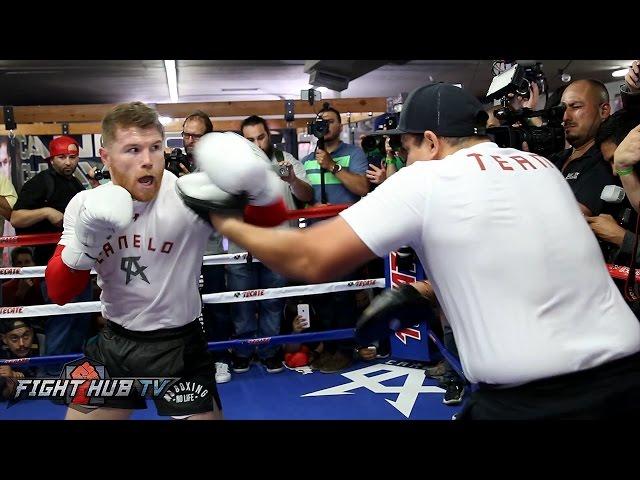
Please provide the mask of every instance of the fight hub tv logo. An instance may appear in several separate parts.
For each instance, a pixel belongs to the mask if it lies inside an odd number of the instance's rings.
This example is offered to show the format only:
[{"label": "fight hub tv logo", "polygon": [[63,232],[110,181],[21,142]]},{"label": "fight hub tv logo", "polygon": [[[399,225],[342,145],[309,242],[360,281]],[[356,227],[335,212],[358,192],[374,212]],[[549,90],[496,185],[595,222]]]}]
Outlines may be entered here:
[{"label": "fight hub tv logo", "polygon": [[149,396],[158,397],[164,396],[167,392],[179,379],[173,377],[129,378],[111,378],[105,366],[97,362],[84,358],[65,364],[61,372],[60,378],[39,378],[19,379],[11,399],[12,403],[25,399],[48,399],[63,402],[73,408],[78,407],[98,407],[105,404],[105,398],[145,397]]}]

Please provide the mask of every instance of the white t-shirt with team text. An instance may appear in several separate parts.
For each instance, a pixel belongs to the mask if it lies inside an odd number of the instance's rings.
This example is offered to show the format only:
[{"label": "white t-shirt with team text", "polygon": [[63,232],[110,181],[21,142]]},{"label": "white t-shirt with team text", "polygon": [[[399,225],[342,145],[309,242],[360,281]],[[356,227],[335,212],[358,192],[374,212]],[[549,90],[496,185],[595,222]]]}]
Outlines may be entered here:
[{"label": "white t-shirt with team text", "polygon": [[365,244],[379,257],[405,244],[416,251],[454,333],[464,371],[469,381],[506,385],[513,385],[590,368],[640,351],[640,324],[626,303],[609,275],[595,237],[581,213],[572,191],[558,169],[543,157],[485,142],[459,151],[441,160],[417,162],[399,171],[360,201],[340,214]]},{"label": "white t-shirt with team text", "polygon": [[[197,287],[205,248],[213,228],[182,203],[175,190],[176,176],[164,170],[161,186],[155,199],[149,202],[134,201],[134,221],[124,230],[116,233],[104,244],[95,266],[98,285],[101,289],[102,316],[130,330],[145,331],[178,327],[191,322],[199,316],[201,311],[201,297]],[[66,245],[74,234],[74,225],[84,198],[90,191],[84,191],[75,195],[66,208],[64,218],[64,230],[59,244]]]}]

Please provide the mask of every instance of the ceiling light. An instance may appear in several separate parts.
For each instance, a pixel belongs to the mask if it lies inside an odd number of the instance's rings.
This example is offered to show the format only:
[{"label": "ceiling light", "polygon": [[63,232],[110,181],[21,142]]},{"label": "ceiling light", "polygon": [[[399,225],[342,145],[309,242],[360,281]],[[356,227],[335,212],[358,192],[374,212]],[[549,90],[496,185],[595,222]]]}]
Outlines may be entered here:
[{"label": "ceiling light", "polygon": [[160,116],[159,119],[160,123],[164,126],[165,126],[173,122],[173,118],[164,116]]},{"label": "ceiling light", "polygon": [[241,92],[248,92],[252,93],[259,92],[262,90],[259,88],[222,88],[221,91],[224,92],[238,93]]},{"label": "ceiling light", "polygon": [[176,66],[175,60],[164,60],[165,71],[166,71],[168,85],[170,98],[172,103],[178,103],[177,77]]},{"label": "ceiling light", "polygon": [[612,77],[616,78],[623,77],[625,76],[628,71],[628,68],[623,68],[625,69],[620,69],[612,72]]}]

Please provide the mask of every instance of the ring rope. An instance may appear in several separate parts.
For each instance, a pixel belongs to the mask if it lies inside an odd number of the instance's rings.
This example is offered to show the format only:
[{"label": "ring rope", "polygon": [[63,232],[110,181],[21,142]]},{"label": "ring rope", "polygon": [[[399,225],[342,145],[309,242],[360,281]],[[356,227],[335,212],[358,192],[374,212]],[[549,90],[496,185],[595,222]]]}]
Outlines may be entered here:
[{"label": "ring rope", "polygon": [[[0,279],[27,278],[31,278],[44,277],[45,266],[36,266],[32,267],[8,267],[0,268]],[[203,257],[203,265],[219,265],[242,264],[247,262],[248,252],[238,252],[240,253],[209,255]],[[609,274],[615,279],[626,280],[629,271],[629,267],[612,264],[606,264]],[[636,282],[640,282],[640,269],[636,273]],[[251,262],[259,262],[261,261],[252,256]],[[91,274],[96,274],[95,270],[91,270]],[[1,237],[5,239],[11,237]]]},{"label": "ring rope", "polygon": [[[222,350],[242,346],[269,345],[273,346],[291,343],[304,343],[316,341],[325,341],[347,339],[353,338],[356,332],[352,327],[347,329],[331,330],[320,332],[301,333],[249,339],[237,339],[225,341],[213,342],[208,342],[208,350]],[[77,353],[73,354],[21,358],[9,359],[0,359],[0,365],[18,365],[22,366],[29,365],[43,365],[69,362],[84,357],[83,353]],[[457,373],[463,378],[465,378],[461,366],[457,357],[447,350],[444,346],[431,330],[428,330],[428,336],[435,344],[441,353]]]},{"label": "ring rope", "polygon": [[[355,330],[351,327],[346,329],[332,330],[321,332],[315,332],[292,334],[269,337],[242,339],[238,339],[208,343],[208,350],[222,350],[239,346],[272,345],[278,345],[290,343],[303,343],[315,341],[323,341],[347,339],[353,338],[355,334]],[[75,360],[84,356],[81,352],[72,354],[21,358],[11,359],[0,359],[0,365],[37,365],[59,363]]]},{"label": "ring rope", "polygon": [[[38,245],[57,243],[62,233],[56,232],[55,233],[35,234],[28,234],[12,236],[6,236],[0,237],[0,248],[7,247]],[[294,220],[304,218],[322,218],[336,215],[350,206],[349,204],[337,204],[335,205],[328,205],[288,211],[286,217],[290,220]]]},{"label": "ring rope", "polygon": [[[45,276],[45,266],[35,266],[31,267],[10,267],[0,268],[0,279],[25,278],[34,278],[39,277],[41,278]],[[203,265],[217,265],[242,264],[247,262],[248,254],[247,252],[238,252],[240,253],[228,254],[209,255],[203,257]],[[252,262],[261,262],[257,259],[252,257]],[[96,275],[96,271],[92,269],[90,273]]]},{"label": "ring rope", "polygon": [[[293,286],[276,288],[235,291],[206,294],[202,295],[203,303],[211,304],[216,303],[233,303],[278,298],[292,297],[305,295],[374,288],[385,288],[385,278],[376,279],[357,280],[319,284]],[[0,307],[0,319],[10,318],[33,317],[67,314],[101,312],[101,301],[84,302],[70,303],[63,306],[52,304],[25,306]]]}]

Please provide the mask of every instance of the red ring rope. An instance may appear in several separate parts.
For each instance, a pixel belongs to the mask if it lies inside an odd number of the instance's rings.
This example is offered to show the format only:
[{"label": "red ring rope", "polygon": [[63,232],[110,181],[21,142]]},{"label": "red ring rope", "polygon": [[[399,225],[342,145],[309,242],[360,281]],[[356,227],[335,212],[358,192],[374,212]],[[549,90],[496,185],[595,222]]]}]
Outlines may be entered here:
[{"label": "red ring rope", "polygon": [[[61,233],[47,233],[43,234],[31,234],[15,236],[0,237],[0,248],[5,247],[30,246],[35,245],[53,244],[57,243],[60,237]],[[338,204],[334,205],[326,205],[295,210],[288,210],[286,219],[291,220],[302,218],[318,218],[334,216],[350,206],[347,204]]]}]

